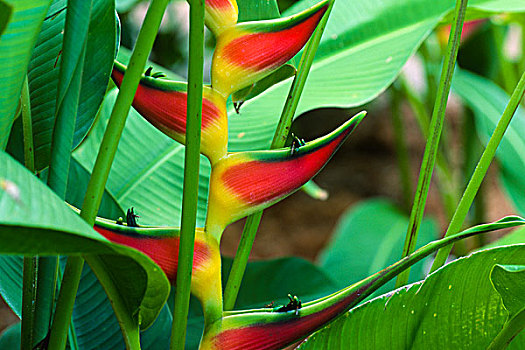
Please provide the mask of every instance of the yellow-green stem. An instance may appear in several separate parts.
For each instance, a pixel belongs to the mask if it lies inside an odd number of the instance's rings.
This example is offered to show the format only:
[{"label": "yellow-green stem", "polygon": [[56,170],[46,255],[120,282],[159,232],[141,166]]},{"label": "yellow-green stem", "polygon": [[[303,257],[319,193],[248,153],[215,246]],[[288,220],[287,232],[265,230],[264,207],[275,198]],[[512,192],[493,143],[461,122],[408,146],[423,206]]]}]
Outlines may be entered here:
[{"label": "yellow-green stem", "polygon": [[[414,251],[417,241],[417,237],[420,225],[422,220],[434,167],[444,120],[445,112],[458,50],[467,4],[467,0],[457,0],[454,15],[454,19],[451,29],[446,53],[443,64],[440,81],[433,110],[430,127],[430,134],[427,140],[419,177],[418,184],[410,217],[402,258],[406,257]],[[408,282],[410,269],[408,269],[398,276],[396,283],[396,287],[404,285]]]},{"label": "yellow-green stem", "polygon": [[[204,0],[190,0],[189,62],[188,69],[188,89],[185,161],[183,191],[181,231],[178,258],[175,301],[170,346],[172,350],[178,349],[183,350],[185,346],[186,327],[189,304],[195,235],[198,194],[198,190],[202,110],[204,34]],[[216,315],[217,319],[223,315]]]}]

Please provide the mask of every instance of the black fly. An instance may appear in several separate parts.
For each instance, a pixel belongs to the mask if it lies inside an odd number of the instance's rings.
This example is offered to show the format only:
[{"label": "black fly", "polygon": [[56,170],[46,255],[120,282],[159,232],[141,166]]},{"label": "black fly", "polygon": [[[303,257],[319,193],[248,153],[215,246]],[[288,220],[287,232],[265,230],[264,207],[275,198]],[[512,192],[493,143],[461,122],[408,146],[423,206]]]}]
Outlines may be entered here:
[{"label": "black fly", "polygon": [[305,145],[305,143],[304,139],[301,139],[296,136],[292,133],[291,132],[292,142],[290,149],[290,156],[293,156],[295,153],[300,147]]},{"label": "black fly", "polygon": [[139,226],[136,219],[140,217],[139,216],[135,214],[133,206],[127,210],[126,218],[126,222],[128,227],[137,227]]},{"label": "black fly", "polygon": [[297,316],[299,312],[299,310],[302,306],[301,300],[296,296],[292,296],[291,294],[288,294],[289,302],[288,304],[279,306],[273,308],[272,312],[282,312],[295,311],[295,315]]},{"label": "black fly", "polygon": [[144,74],[145,76],[155,78],[159,78],[166,77],[166,75],[161,72],[157,72],[152,74],[153,67],[151,66],[149,67],[148,67]]}]

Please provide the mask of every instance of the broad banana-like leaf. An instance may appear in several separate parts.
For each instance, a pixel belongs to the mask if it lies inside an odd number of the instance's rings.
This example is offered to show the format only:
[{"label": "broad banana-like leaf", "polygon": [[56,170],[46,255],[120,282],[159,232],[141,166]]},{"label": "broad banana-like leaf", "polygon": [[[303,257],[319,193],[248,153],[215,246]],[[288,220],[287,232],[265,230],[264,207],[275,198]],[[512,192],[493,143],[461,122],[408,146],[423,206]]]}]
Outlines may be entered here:
[{"label": "broad banana-like leaf", "polygon": [[34,0],[20,1],[11,0],[3,2],[11,8],[11,18],[1,36],[0,45],[0,67],[2,67],[2,72],[0,80],[0,89],[2,95],[0,99],[0,139],[0,150],[4,150],[6,146],[19,101],[23,82],[26,75],[27,68],[35,42],[51,0]]},{"label": "broad banana-like leaf", "polygon": [[121,305],[125,305],[126,310],[117,310],[122,313],[119,317],[128,317],[136,327],[146,328],[151,325],[159,313],[169,294],[169,286],[167,278],[152,260],[138,251],[112,243],[97,233],[77,215],[45,185],[22,166],[4,152],[0,152],[0,193],[0,254],[21,255],[83,255],[103,284],[111,282],[113,293],[109,298],[119,298]]},{"label": "broad banana-like leaf", "polygon": [[[143,76],[136,92],[132,105],[141,115],[157,128],[170,137],[181,143],[185,144],[187,101],[187,83],[177,82],[149,76]],[[203,90],[201,145],[201,152],[209,158],[211,163],[215,163],[226,154],[227,146],[227,128],[226,99],[206,85]],[[112,76],[117,86],[121,84],[125,70],[124,66],[116,61]]]},{"label": "broad banana-like leaf", "polygon": [[[525,244],[478,251],[467,257],[458,259],[431,274],[423,281],[409,285],[376,298],[354,309],[313,335],[301,345],[300,349],[317,349],[325,347],[330,343],[330,349],[353,349],[360,350],[376,348],[386,348],[394,350],[409,349],[485,349],[503,326],[508,314],[500,297],[491,284],[490,276],[496,264],[517,264],[525,262]],[[525,337],[524,333],[514,346],[510,345],[509,349],[523,349]],[[508,285],[514,292],[523,295],[523,289]]]}]

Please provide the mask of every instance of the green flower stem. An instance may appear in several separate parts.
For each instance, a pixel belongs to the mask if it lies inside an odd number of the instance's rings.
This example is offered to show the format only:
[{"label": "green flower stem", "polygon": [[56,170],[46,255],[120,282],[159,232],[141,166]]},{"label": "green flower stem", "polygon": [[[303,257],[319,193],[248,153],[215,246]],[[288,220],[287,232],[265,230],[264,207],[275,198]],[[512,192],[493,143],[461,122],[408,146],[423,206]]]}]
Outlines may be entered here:
[{"label": "green flower stem", "polygon": [[[314,33],[307,43],[300,60],[297,72],[291,87],[276,130],[271,145],[271,149],[281,148],[284,147],[303,89],[323,33],[335,1],[331,1],[324,15]],[[262,211],[248,217],[245,224],[241,238],[225,289],[224,298],[224,309],[229,310],[233,309],[241,283],[255,237],[262,215]]]},{"label": "green flower stem", "polygon": [[[142,26],[118,95],[109,120],[100,148],[87,189],[80,216],[91,225],[94,225],[95,220],[110,170],[135,92],[137,88],[149,54],[151,50],[166,7],[169,0],[152,0]],[[71,256],[67,262],[61,288],[57,303],[53,325],[51,331],[50,339],[50,349],[65,349],[67,330],[70,323],[74,302],[80,279],[83,263],[83,258],[76,256]],[[112,300],[112,305],[115,309],[121,307]],[[117,316],[123,312],[116,312]],[[134,345],[133,350],[139,347]],[[53,341],[53,347],[51,347],[51,341]]]},{"label": "green flower stem", "polygon": [[[451,219],[459,196],[456,189],[452,172],[442,152],[439,148],[438,151],[436,161],[436,166],[437,184],[439,187],[439,192],[448,218]],[[429,117],[425,105],[417,95],[408,85],[405,79],[401,77],[400,80],[400,87],[408,102],[413,112],[422,133],[425,138],[428,139],[429,131]]]},{"label": "green flower stem", "polygon": [[[189,0],[190,9],[189,50],[188,83],[186,139],[181,228],[176,285],[174,311],[170,344],[170,349],[184,349],[185,345],[186,328],[189,305],[195,234],[198,194],[202,113],[204,34],[204,0]],[[214,315],[215,318],[223,315]]]},{"label": "green flower stem", "polygon": [[[498,146],[502,139],[507,128],[525,93],[525,71],[521,77],[502,116],[499,121],[479,161],[459,203],[452,219],[446,232],[445,237],[457,233],[460,229],[466,217],[479,188],[484,177],[495,155]],[[453,246],[449,246],[438,251],[430,272],[433,272],[444,264]]]},{"label": "green flower stem", "polygon": [[412,197],[412,178],[410,172],[410,161],[408,155],[408,149],[405,140],[404,128],[401,110],[401,93],[398,86],[394,85],[391,91],[392,117],[392,122],[394,134],[394,138],[399,170],[401,180],[403,199],[403,204],[406,210],[408,210],[410,206],[410,201]]},{"label": "green flower stem", "polygon": [[255,236],[262,218],[263,210],[248,217],[245,223],[242,234],[227,282],[224,293],[224,310],[228,311],[233,309],[235,307],[235,303],[246,267],[248,260],[255,238]]},{"label": "green flower stem", "polygon": [[28,81],[27,75],[23,84],[21,95],[21,110],[23,130],[24,148],[24,160],[25,166],[29,171],[33,173],[35,172],[34,161],[34,152],[33,139],[32,122],[30,100]]},{"label": "green flower stem", "polygon": [[[452,25],[447,48],[447,52],[445,56],[439,85],[433,110],[430,126],[430,137],[428,137],[422,162],[418,184],[411,213],[402,258],[406,257],[414,251],[416,244],[418,231],[422,220],[431,179],[438,150],[439,141],[443,125],[448,96],[450,91],[451,82],[459,46],[461,33],[467,5],[467,0],[457,0],[454,15],[454,21]],[[411,270],[407,270],[398,276],[396,283],[396,288],[406,284]]]},{"label": "green flower stem", "polygon": [[[24,257],[23,264],[23,278],[22,301],[21,339],[21,350],[32,350],[34,345],[33,341],[34,313],[34,303],[36,299],[36,288],[37,261],[36,257]],[[34,161],[32,123],[30,101],[28,80],[26,75],[23,85],[21,95],[21,110],[23,130],[24,148],[24,160],[26,168],[33,173],[35,172]]]}]

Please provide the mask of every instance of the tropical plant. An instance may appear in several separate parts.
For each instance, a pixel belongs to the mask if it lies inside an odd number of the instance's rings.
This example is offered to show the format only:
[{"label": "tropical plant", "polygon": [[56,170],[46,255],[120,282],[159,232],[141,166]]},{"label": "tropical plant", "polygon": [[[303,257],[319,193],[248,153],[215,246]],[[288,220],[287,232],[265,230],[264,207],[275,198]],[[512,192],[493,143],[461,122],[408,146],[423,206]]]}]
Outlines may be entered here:
[{"label": "tropical plant", "polygon": [[[115,8],[128,11],[139,1],[82,0],[0,0],[0,61],[3,66],[0,107],[0,294],[22,321],[0,336],[0,348],[127,348],[278,349],[295,344],[300,348],[498,348],[523,346],[524,310],[523,285],[525,250],[522,231],[517,231],[499,244],[443,266],[455,242],[490,231],[524,225],[525,219],[513,215],[488,223],[472,220],[470,229],[462,227],[498,147],[503,183],[520,214],[525,212],[523,192],[523,134],[513,118],[525,92],[525,73],[518,79],[515,71],[525,69],[525,56],[517,63],[509,62],[499,41],[497,69],[507,93],[484,77],[459,69],[452,80],[465,17],[489,18],[496,13],[510,13],[504,20],[524,24],[523,2],[472,0],[469,11],[465,0],[434,2],[420,0],[335,2],[331,0],[297,2],[280,15],[276,1],[236,0],[190,1],[188,82],[147,61],[169,0],[152,0],[131,54],[119,45],[121,30]],[[439,22],[451,23],[448,41],[440,47],[423,44],[421,51],[426,67],[427,97],[420,96],[402,76],[391,90],[395,134],[407,208],[413,203],[410,217],[387,201],[369,201],[351,209],[342,219],[331,245],[323,251],[319,267],[294,258],[260,264],[247,262],[263,210],[300,189],[319,197],[319,188],[311,181],[367,115],[361,111],[326,135],[307,142],[289,132],[293,119],[302,112],[326,106],[360,107],[386,89],[399,74],[403,65]],[[450,86],[471,107],[484,149],[468,181],[458,184],[448,163],[450,147],[439,147]],[[405,96],[414,110],[427,142],[413,202],[399,106]],[[436,228],[423,217],[434,166],[449,221],[445,237],[434,241]],[[220,240],[227,225],[248,217],[234,262],[221,258]],[[409,268],[438,250],[428,277],[408,286]],[[204,26],[215,36],[208,86],[203,84]],[[505,37],[498,24],[493,38]],[[198,301],[203,315],[190,299],[190,292]],[[396,289],[386,283],[397,276]],[[476,164],[473,153],[465,163]],[[466,186],[460,201],[457,189]],[[440,78],[438,68],[444,51]],[[260,307],[273,299],[278,303]],[[425,277],[420,263],[416,270]]]}]

